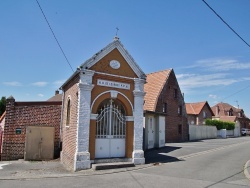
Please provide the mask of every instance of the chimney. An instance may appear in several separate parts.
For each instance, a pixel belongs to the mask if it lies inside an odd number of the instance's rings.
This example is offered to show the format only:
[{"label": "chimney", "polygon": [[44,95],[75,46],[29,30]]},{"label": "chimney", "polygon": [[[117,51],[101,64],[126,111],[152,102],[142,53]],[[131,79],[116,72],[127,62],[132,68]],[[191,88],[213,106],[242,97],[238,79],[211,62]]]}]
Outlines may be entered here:
[{"label": "chimney", "polygon": [[217,118],[219,115],[219,110],[220,112],[219,107],[217,104],[216,109],[216,114],[215,114]]},{"label": "chimney", "polygon": [[58,95],[59,94],[59,90],[56,90],[55,93],[55,95]]}]

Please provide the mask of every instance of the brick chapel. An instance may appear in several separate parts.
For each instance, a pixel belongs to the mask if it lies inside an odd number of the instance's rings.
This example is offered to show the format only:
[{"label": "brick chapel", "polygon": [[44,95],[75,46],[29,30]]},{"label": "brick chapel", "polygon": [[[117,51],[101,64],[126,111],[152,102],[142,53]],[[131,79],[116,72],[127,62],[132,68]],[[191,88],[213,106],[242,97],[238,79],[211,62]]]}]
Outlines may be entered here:
[{"label": "brick chapel", "polygon": [[81,65],[73,75],[63,84],[61,88],[63,92],[63,104],[61,128],[62,147],[61,160],[65,167],[75,171],[90,168],[92,163],[96,163],[99,159],[119,159],[125,161],[129,161],[135,164],[144,164],[145,162],[143,147],[143,122],[144,86],[146,80],[146,76],[128,52],[120,42],[118,37],[115,37],[113,42],[112,42]]}]

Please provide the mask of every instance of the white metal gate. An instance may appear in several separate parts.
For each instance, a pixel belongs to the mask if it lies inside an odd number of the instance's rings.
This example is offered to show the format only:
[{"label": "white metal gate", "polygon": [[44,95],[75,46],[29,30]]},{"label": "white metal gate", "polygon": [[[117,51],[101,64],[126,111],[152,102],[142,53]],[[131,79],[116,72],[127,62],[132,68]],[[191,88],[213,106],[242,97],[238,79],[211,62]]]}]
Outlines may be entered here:
[{"label": "white metal gate", "polygon": [[96,125],[96,137],[95,154],[95,158],[104,158],[121,157],[125,157],[125,146],[126,128],[125,113],[123,109],[122,105],[116,104],[111,98],[107,103],[103,103],[105,104],[99,109],[99,115],[97,116]]}]

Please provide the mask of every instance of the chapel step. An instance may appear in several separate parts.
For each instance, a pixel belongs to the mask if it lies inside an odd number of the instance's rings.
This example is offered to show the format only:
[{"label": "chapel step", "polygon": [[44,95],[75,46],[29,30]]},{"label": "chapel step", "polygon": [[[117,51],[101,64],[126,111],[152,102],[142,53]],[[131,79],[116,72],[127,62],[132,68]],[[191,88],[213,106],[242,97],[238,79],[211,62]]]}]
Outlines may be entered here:
[{"label": "chapel step", "polygon": [[117,162],[113,163],[104,163],[92,164],[92,169],[95,170],[104,170],[111,169],[122,168],[133,167],[135,166],[134,163],[130,162]]}]

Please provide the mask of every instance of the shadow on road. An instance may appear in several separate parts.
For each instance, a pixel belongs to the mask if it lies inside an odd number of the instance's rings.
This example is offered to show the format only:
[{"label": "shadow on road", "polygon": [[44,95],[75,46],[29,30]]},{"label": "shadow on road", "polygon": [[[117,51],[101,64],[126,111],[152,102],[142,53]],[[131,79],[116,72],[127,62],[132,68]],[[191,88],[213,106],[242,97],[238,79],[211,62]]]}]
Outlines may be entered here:
[{"label": "shadow on road", "polygon": [[170,152],[182,148],[180,147],[166,146],[161,148],[155,149],[156,148],[152,149],[146,150],[144,154],[145,156],[145,162],[146,164],[155,163],[164,163],[171,162],[182,161],[177,158],[170,156],[166,155]]}]

